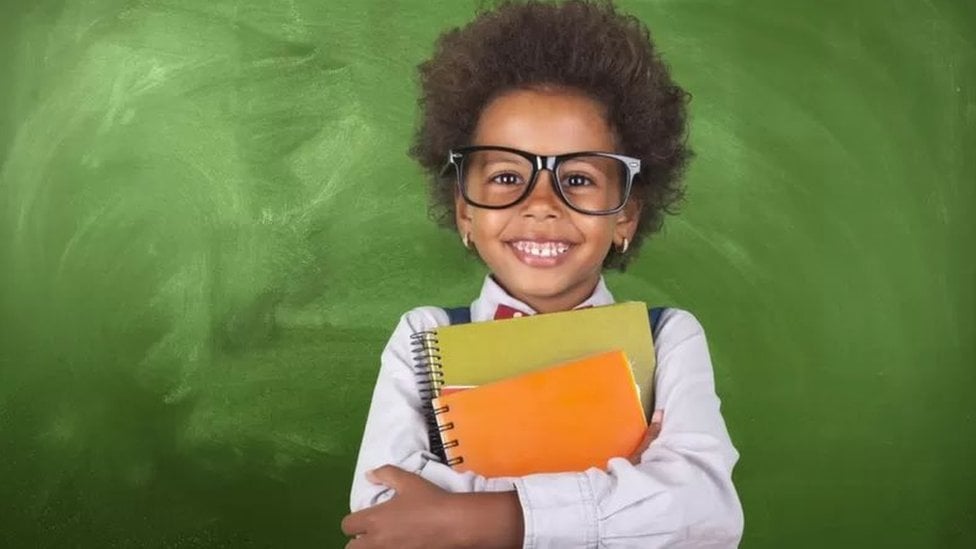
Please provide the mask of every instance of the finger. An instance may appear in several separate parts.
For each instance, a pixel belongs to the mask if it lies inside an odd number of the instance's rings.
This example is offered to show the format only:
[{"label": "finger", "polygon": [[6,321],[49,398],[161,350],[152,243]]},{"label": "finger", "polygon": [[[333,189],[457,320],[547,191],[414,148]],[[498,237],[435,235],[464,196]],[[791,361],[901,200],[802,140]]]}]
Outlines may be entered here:
[{"label": "finger", "polygon": [[651,427],[649,426],[644,435],[641,441],[628,459],[632,464],[636,464],[640,463],[643,452],[648,448],[652,438]]},{"label": "finger", "polygon": [[660,434],[662,427],[661,423],[651,423],[645,433],[645,436],[642,442],[645,451],[650,445]]},{"label": "finger", "polygon": [[650,424],[649,424],[642,441],[641,452],[647,449],[653,441],[657,439],[662,430],[663,424],[663,410],[658,409],[653,413]]},{"label": "finger", "polygon": [[657,409],[653,412],[650,423],[653,424],[659,424],[663,423],[663,417],[664,413],[663,409]]},{"label": "finger", "polygon": [[640,463],[642,455],[649,447],[652,442],[658,437],[661,431],[663,420],[663,410],[658,409],[652,414],[651,421],[647,428],[641,441],[629,459],[634,464]]},{"label": "finger", "polygon": [[370,546],[368,540],[364,537],[357,537],[349,540],[346,545],[344,549],[366,549]]},{"label": "finger", "polygon": [[636,464],[640,463],[641,457],[644,451],[648,448],[651,439],[649,438],[650,434],[649,431],[645,431],[645,434],[641,441],[628,459],[631,463]]},{"label": "finger", "polygon": [[347,536],[355,536],[360,535],[366,532],[367,519],[370,509],[365,509],[345,516],[342,520],[340,525],[343,533]]}]

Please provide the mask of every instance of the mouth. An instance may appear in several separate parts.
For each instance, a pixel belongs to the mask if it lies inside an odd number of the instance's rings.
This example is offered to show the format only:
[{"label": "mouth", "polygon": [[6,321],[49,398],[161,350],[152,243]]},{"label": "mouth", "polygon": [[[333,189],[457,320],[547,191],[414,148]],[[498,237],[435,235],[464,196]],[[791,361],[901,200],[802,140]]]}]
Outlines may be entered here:
[{"label": "mouth", "polygon": [[559,241],[515,240],[507,243],[520,261],[530,266],[537,267],[548,267],[555,266],[561,263],[573,246],[569,242]]}]

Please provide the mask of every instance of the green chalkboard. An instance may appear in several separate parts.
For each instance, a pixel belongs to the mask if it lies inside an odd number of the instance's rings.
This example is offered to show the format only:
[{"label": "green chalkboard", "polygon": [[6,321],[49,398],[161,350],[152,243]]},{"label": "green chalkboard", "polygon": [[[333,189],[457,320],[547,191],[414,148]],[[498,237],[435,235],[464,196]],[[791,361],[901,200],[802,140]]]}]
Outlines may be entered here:
[{"label": "green chalkboard", "polygon": [[[11,0],[0,23],[0,547],[342,547],[339,528],[380,352],[401,312],[419,304],[461,304],[474,297],[485,271],[452,236],[426,219],[424,177],[405,155],[416,119],[414,66],[428,55],[439,31],[469,21],[480,2],[428,1],[49,1]],[[688,175],[689,200],[627,273],[608,277],[617,297],[681,306],[696,312],[708,331],[727,423],[742,456],[735,476],[746,514],[746,547],[900,546],[976,547],[976,339],[976,3],[961,0],[837,1],[712,0],[668,2],[630,0],[619,4],[648,23],[677,80],[693,94],[691,140],[698,155]]]}]

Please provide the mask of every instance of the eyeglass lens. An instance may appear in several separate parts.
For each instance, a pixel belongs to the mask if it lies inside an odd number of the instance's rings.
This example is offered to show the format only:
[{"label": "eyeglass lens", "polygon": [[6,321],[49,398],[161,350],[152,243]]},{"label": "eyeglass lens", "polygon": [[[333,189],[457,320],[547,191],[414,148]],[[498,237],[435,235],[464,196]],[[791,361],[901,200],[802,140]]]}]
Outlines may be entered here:
[{"label": "eyeglass lens", "polygon": [[[480,205],[502,207],[513,204],[523,197],[534,174],[534,166],[527,158],[511,152],[496,150],[478,150],[467,153],[460,165],[461,182],[468,200]],[[557,168],[555,175],[564,199],[579,210],[596,212],[616,209],[622,204],[628,171],[624,162],[614,158],[596,155],[584,155],[563,160]]]}]

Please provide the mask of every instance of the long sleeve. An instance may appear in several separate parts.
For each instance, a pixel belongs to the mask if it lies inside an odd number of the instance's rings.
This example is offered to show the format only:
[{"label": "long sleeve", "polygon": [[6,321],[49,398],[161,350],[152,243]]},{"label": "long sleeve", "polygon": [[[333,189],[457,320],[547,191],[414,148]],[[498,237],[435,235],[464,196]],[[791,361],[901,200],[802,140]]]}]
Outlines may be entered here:
[{"label": "long sleeve", "polygon": [[514,480],[525,516],[525,549],[608,547],[731,547],[737,545],[743,529],[743,514],[730,474],[739,455],[732,445],[719,409],[720,403],[715,391],[712,367],[703,330],[695,318],[687,312],[671,309],[662,320],[659,336],[655,407],[665,411],[661,434],[643,454],[641,463],[636,466],[621,458],[611,459],[607,472],[594,468],[584,472],[533,475]]},{"label": "long sleeve", "polygon": [[720,410],[704,332],[694,316],[684,311],[672,309],[664,313],[656,341],[655,407],[664,410],[663,430],[636,466],[621,457],[610,460],[606,471],[594,468],[584,472],[533,475],[515,479],[503,478],[490,479],[469,473],[459,473],[440,463],[430,454],[410,346],[410,334],[448,323],[442,309],[424,307],[403,316],[384,352],[354,476],[350,507],[355,511],[384,501],[393,495],[389,489],[371,484],[364,478],[365,471],[386,464],[395,464],[453,492],[475,492],[517,490],[525,523],[524,548],[729,547],[737,545],[743,528],[742,510],[730,476],[738,455],[729,438]]},{"label": "long sleeve", "polygon": [[451,492],[476,492],[513,490],[511,479],[490,479],[470,473],[459,473],[437,461],[435,456],[428,451],[427,433],[412,355],[411,334],[449,323],[442,308],[422,307],[410,311],[402,317],[381,356],[381,364],[369,411],[352,484],[350,507],[354,511],[377,504],[393,496],[392,491],[382,486],[374,485],[365,479],[365,472],[386,464],[392,464],[417,474]]}]

